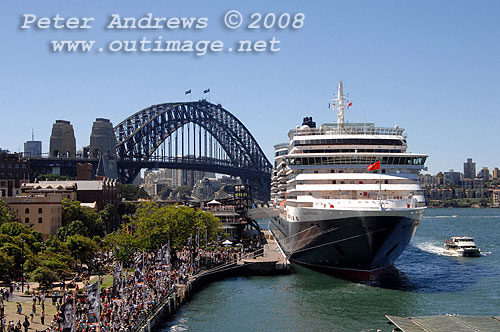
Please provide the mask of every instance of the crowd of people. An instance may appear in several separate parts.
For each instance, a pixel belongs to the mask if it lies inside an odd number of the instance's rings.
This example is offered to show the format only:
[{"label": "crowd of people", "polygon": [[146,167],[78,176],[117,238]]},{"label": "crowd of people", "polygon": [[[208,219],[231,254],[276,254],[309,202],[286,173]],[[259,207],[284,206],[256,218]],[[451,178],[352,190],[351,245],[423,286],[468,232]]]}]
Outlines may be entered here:
[{"label": "crowd of people", "polygon": [[[6,304],[10,299],[17,285],[11,284],[9,288],[5,288],[0,290],[1,295],[0,300],[0,332],[20,332],[24,331],[27,332],[32,322],[33,324],[34,317],[37,312],[37,300],[40,307],[40,318],[42,326],[45,322],[45,294],[40,292],[33,294],[32,299],[31,310],[29,316],[23,313],[23,304],[20,302],[16,302],[16,314],[22,316],[15,324],[15,320],[9,320],[7,323],[6,316]],[[28,307],[30,306],[26,305],[24,306]]]},{"label": "crowd of people", "polygon": [[[92,298],[92,294],[83,290],[83,294],[78,294],[77,289],[70,289],[62,287],[59,293],[54,292],[52,296],[52,303],[56,308],[57,312],[47,324],[45,331],[52,332],[60,331],[65,332],[89,332],[96,331],[119,332],[135,331],[166,299],[177,291],[179,285],[185,285],[191,276],[206,270],[232,262],[241,257],[241,249],[235,248],[195,249],[186,247],[181,250],[170,260],[157,253],[149,253],[137,255],[134,274],[117,267],[114,274],[119,276],[114,279],[114,287],[102,288],[97,294],[98,302]],[[24,325],[29,326],[30,321],[27,315],[23,323],[9,322],[1,332],[23,332]],[[35,313],[37,299],[40,307],[43,303],[40,316],[43,326],[45,318],[45,294],[33,295],[34,303],[31,311]],[[97,314],[92,311],[93,306],[99,308]],[[99,278],[98,283],[102,286],[103,279]],[[2,298],[6,297],[2,291]]]}]

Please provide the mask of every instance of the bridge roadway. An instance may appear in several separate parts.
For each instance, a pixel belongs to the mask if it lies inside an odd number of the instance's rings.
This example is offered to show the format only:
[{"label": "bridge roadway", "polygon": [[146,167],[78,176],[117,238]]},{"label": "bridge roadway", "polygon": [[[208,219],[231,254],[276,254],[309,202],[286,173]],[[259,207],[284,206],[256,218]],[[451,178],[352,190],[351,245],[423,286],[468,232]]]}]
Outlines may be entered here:
[{"label": "bridge roadway", "polygon": [[[117,165],[118,169],[127,168],[164,169],[162,168],[195,170],[199,171],[219,173],[245,178],[254,178],[257,174],[261,176],[267,175],[267,172],[259,172],[234,166],[229,163],[224,163],[215,159],[209,160],[205,158],[201,159],[185,158],[171,158],[166,160],[146,160],[142,161],[136,160],[117,160]],[[56,167],[63,169],[69,169],[63,175],[76,176],[76,164],[81,163],[90,163],[96,168],[99,162],[99,158],[86,158],[82,157],[68,158],[39,158],[29,157],[31,170],[35,171],[35,177],[39,174],[44,174],[51,173],[46,170]]]}]

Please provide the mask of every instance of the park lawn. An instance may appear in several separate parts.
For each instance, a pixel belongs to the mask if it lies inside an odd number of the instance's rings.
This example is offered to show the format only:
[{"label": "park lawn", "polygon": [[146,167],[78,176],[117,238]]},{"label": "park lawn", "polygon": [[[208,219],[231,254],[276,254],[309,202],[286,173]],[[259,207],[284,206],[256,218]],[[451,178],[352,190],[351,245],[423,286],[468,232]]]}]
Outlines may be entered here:
[{"label": "park lawn", "polygon": [[41,306],[37,301],[36,308],[37,311],[32,322],[30,317],[32,301],[30,296],[30,298],[26,298],[27,302],[19,301],[22,306],[22,315],[17,314],[17,307],[16,302],[11,301],[7,302],[4,301],[5,306],[6,322],[8,326],[9,321],[13,320],[15,325],[20,320],[22,324],[26,315],[30,322],[29,330],[35,331],[38,330],[40,331],[45,329],[50,326],[53,317],[56,313],[56,307],[52,305],[51,298],[46,298],[45,305],[45,323],[46,324],[42,325],[40,319],[41,310]]},{"label": "park lawn", "polygon": [[[103,278],[103,283],[101,286],[101,288],[107,288],[112,287],[113,283],[113,276],[111,275],[104,275]],[[89,285],[94,283],[97,282],[99,277],[97,276],[95,276],[90,279]]]}]

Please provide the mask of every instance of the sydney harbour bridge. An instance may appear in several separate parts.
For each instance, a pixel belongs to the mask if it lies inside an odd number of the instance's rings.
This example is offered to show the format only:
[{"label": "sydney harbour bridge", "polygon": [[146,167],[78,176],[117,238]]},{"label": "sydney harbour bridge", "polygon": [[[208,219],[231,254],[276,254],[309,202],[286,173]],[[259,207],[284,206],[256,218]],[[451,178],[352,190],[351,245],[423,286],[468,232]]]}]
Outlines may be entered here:
[{"label": "sydney harbour bridge", "polygon": [[[118,180],[123,183],[132,183],[143,169],[157,169],[161,168],[184,169],[225,174],[241,178],[244,184],[250,185],[257,197],[264,200],[269,199],[271,164],[250,132],[236,117],[220,105],[213,104],[205,100],[193,102],[178,102],[153,105],[137,112],[116,125],[113,130],[116,140],[116,159]],[[92,163],[95,169],[99,161],[96,155],[91,154],[87,156],[36,158],[31,159],[31,169],[42,171],[49,167],[70,168],[83,161]]]}]

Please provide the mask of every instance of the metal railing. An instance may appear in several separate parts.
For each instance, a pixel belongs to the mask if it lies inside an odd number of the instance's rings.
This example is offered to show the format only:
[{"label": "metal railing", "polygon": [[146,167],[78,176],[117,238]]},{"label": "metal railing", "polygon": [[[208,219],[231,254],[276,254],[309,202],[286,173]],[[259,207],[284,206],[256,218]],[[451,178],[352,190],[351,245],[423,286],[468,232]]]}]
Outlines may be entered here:
[{"label": "metal railing", "polygon": [[406,135],[403,128],[396,127],[392,128],[386,127],[378,127],[364,126],[360,125],[360,126],[329,127],[316,128],[294,129],[289,131],[289,137],[295,136],[312,135],[377,135],[391,135],[402,136],[406,137]]},{"label": "metal railing", "polygon": [[[156,304],[151,308],[144,312],[142,312],[139,318],[129,330],[129,332],[141,332],[144,328],[149,320],[153,318],[158,312],[158,310],[162,308],[178,290],[177,287],[175,291],[170,289],[168,293],[162,296]],[[240,260],[247,258],[253,258],[257,257],[262,256],[264,252],[264,247],[257,250],[246,254],[236,259],[229,260],[213,268],[209,269],[202,269],[195,274],[189,277],[184,283],[185,286],[190,278],[195,279],[201,276],[215,273],[216,272],[220,272],[229,268],[233,268],[236,263]]]}]

